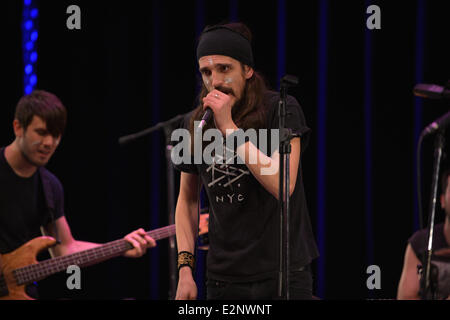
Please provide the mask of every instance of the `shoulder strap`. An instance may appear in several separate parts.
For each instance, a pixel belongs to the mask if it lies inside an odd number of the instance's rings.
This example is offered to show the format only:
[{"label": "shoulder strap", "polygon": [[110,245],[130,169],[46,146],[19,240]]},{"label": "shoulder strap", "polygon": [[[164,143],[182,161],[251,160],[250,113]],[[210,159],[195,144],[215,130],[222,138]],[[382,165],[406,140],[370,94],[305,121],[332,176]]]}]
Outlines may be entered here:
[{"label": "shoulder strap", "polygon": [[54,233],[57,243],[60,243],[58,232],[55,221],[55,214],[54,214],[56,206],[55,203],[54,191],[51,185],[50,177],[48,172],[44,167],[40,167],[39,172],[42,184],[45,201],[47,211],[50,215],[53,225]]},{"label": "shoulder strap", "polygon": [[41,167],[40,166],[39,171],[41,180],[44,193],[44,196],[47,209],[49,211],[53,218],[55,208],[55,204],[54,195],[49,176],[45,168]]}]

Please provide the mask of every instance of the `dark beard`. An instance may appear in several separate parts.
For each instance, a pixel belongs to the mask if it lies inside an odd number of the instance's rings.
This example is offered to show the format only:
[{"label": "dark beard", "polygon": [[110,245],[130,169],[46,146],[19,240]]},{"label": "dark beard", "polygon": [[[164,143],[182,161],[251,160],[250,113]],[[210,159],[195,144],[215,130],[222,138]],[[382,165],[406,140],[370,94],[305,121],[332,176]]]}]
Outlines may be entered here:
[{"label": "dark beard", "polygon": [[[242,109],[243,104],[245,103],[245,100],[242,96],[240,99],[235,101],[234,105],[232,106],[231,113],[234,122]],[[233,89],[226,87],[219,86],[214,89],[220,91],[223,93],[229,95],[231,95],[236,98],[236,96],[234,93]],[[216,128],[215,122],[211,121],[209,126],[206,127],[205,130],[209,128]],[[245,89],[242,95],[243,97],[245,94]]]},{"label": "dark beard", "polygon": [[224,87],[220,86],[215,88],[216,90],[220,91],[225,94],[230,94],[234,96],[235,98],[236,96],[232,88]]}]

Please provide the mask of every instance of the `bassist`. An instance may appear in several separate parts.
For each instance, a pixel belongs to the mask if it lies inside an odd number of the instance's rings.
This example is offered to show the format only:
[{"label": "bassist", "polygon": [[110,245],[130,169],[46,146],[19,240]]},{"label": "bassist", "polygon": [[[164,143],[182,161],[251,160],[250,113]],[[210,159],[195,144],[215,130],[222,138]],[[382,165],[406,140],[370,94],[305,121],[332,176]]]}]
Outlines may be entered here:
[{"label": "bassist", "polygon": [[[15,140],[5,148],[0,148],[0,254],[5,254],[15,250],[28,241],[44,233],[58,239],[60,243],[51,249],[51,255],[56,256],[65,255],[99,246],[100,244],[75,240],[72,235],[70,228],[64,214],[64,198],[62,185],[58,179],[44,167],[53,155],[61,140],[66,124],[66,110],[58,97],[51,93],[40,90],[34,90],[31,94],[23,96],[17,104],[13,125]],[[156,246],[154,239],[147,235],[142,228],[129,234],[124,238],[134,247],[122,254],[127,257],[140,257],[145,253],[147,248]],[[35,287],[27,290],[30,296],[37,297]]]}]

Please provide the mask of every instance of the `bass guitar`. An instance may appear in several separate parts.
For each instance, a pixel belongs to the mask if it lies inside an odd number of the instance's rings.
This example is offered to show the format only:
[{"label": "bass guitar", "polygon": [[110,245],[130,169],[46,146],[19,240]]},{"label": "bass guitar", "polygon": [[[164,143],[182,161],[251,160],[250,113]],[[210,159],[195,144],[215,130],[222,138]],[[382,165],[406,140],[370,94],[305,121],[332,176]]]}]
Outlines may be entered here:
[{"label": "bass guitar", "polygon": [[[17,249],[7,254],[0,255],[0,300],[32,300],[32,298],[25,293],[25,286],[29,284],[43,279],[51,275],[65,270],[71,265],[75,265],[83,267],[95,264],[122,255],[125,251],[134,248],[129,242],[123,239],[112,241],[97,247],[67,255],[57,257],[38,262],[36,258],[40,252],[55,245],[56,241],[53,237],[42,236],[32,239]],[[175,224],[164,227],[147,232],[149,236],[156,240],[163,239],[175,235]]]}]

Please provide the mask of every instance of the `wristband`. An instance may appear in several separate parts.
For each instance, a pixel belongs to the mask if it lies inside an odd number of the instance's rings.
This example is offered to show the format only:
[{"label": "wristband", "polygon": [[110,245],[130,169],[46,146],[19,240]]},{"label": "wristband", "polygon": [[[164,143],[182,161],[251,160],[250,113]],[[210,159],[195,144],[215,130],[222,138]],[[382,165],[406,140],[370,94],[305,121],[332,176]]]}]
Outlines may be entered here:
[{"label": "wristband", "polygon": [[190,267],[193,272],[194,268],[194,263],[195,259],[193,254],[189,252],[185,251],[182,251],[178,253],[178,270],[179,270],[183,267],[187,266]]}]

